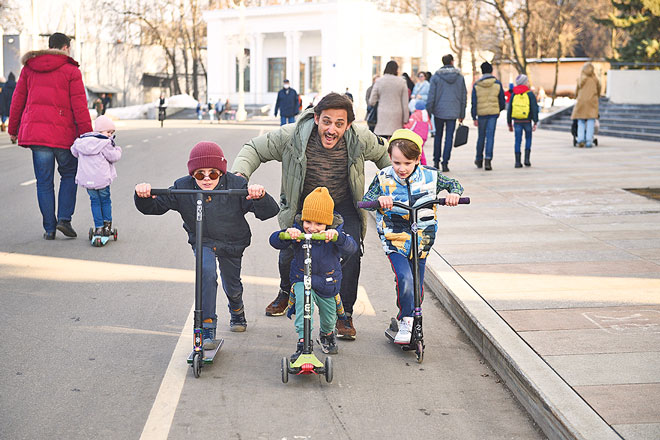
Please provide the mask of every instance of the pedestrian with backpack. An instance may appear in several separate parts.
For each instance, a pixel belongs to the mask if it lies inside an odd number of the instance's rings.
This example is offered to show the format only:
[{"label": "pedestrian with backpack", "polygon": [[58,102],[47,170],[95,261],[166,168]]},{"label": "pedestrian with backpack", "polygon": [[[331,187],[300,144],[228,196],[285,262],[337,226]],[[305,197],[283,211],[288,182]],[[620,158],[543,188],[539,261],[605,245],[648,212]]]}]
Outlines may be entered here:
[{"label": "pedestrian with backpack", "polygon": [[513,90],[512,97],[507,106],[507,121],[509,130],[515,133],[514,149],[515,153],[515,168],[522,168],[521,157],[521,152],[522,134],[525,133],[525,147],[524,166],[531,166],[530,158],[532,139],[532,132],[535,131],[538,123],[538,106],[535,95],[530,91],[528,77],[522,73],[516,78]]}]

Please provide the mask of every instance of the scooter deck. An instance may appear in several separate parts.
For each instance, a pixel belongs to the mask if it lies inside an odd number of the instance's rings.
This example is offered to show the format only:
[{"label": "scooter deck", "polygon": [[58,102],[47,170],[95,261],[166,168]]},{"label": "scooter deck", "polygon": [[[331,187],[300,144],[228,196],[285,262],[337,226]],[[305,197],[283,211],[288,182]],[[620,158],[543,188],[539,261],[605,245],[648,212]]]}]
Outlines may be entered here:
[{"label": "scooter deck", "polygon": [[106,245],[110,240],[110,237],[106,236],[93,236],[92,241],[91,239],[91,244],[96,247],[102,247]]},{"label": "scooter deck", "polygon": [[[395,318],[391,318],[391,322],[389,327],[385,331],[385,336],[393,343],[395,338],[398,331],[398,323]],[[416,350],[416,346],[412,344],[398,344],[394,343],[403,350],[406,351]]]},{"label": "scooter deck", "polygon": [[[221,338],[214,340],[217,344],[216,348],[212,350],[204,350],[204,356],[203,361],[206,365],[212,363],[216,355],[220,350],[225,340]],[[195,351],[193,350],[189,356],[187,360],[187,364],[192,364]]]}]

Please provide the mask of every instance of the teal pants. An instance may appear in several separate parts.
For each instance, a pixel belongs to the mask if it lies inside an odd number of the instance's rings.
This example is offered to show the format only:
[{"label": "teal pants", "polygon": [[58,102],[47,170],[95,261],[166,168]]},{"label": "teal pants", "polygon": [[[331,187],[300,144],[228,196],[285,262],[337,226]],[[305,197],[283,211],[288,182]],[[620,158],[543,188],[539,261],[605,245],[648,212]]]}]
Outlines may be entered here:
[{"label": "teal pants", "polygon": [[[311,330],[313,330],[313,320],[314,306],[315,302],[319,306],[320,326],[320,331],[327,334],[333,331],[335,327],[337,318],[336,303],[334,298],[324,298],[318,295],[311,289],[311,309],[310,313],[312,316],[311,325]],[[304,331],[304,286],[302,282],[292,284],[296,300],[295,305],[296,309],[295,320],[295,325],[299,338],[302,339]]]}]

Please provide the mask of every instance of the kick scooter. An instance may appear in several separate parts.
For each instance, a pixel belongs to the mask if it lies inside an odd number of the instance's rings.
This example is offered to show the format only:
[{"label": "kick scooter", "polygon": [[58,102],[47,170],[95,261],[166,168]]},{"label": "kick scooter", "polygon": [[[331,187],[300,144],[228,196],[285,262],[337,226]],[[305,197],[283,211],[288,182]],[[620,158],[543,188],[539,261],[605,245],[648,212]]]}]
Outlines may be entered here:
[{"label": "kick scooter", "polygon": [[[414,294],[413,328],[410,343],[401,345],[402,350],[407,351],[415,351],[417,362],[422,364],[424,353],[424,344],[422,326],[421,293],[419,266],[419,259],[418,240],[411,238],[411,252],[413,256],[413,269],[412,274],[413,278]],[[409,213],[411,235],[416,237],[418,229],[418,212],[423,209],[430,208],[436,204],[445,205],[446,198],[440,198],[425,202],[417,206],[412,207],[406,204],[400,202],[394,201],[393,206],[407,210]],[[391,318],[390,326],[385,332],[386,337],[391,341],[393,341],[399,329],[397,319]],[[365,202],[358,202],[358,208],[377,209],[381,207],[379,201],[367,201]],[[463,197],[459,199],[459,204],[469,204],[471,199],[467,197]]]},{"label": "kick scooter", "polygon": [[[193,340],[193,350],[186,361],[191,365],[195,379],[199,377],[203,364],[211,364],[224,342],[222,338],[216,339],[216,348],[212,350],[203,350],[202,326],[202,253],[202,233],[196,233],[195,250],[195,296],[194,317]],[[203,231],[203,215],[204,211],[203,202],[203,197],[207,195],[213,195],[220,194],[238,196],[247,196],[249,192],[245,189],[211,190],[179,189],[151,189],[151,195],[167,195],[180,194],[187,195],[191,194],[196,196],[196,231]]]},{"label": "kick scooter", "polygon": [[[304,263],[304,276],[303,280],[304,288],[304,300],[303,304],[304,312],[303,317],[304,323],[303,332],[303,352],[294,362],[290,362],[289,358],[283,357],[281,361],[281,378],[283,383],[288,383],[288,374],[302,375],[317,374],[315,375],[324,374],[326,382],[330,383],[333,378],[333,365],[331,356],[327,356],[323,364],[313,353],[311,329],[311,311],[312,269],[311,252],[312,240],[327,240],[324,233],[306,234],[300,235],[304,240],[303,247],[305,256]],[[286,232],[281,232],[279,236],[280,240],[291,240],[290,235]],[[336,241],[337,237],[335,236],[332,241]]]},{"label": "kick scooter", "polygon": [[118,232],[116,228],[111,229],[109,236],[103,235],[94,235],[95,229],[93,227],[89,229],[89,239],[93,247],[101,247],[106,245],[109,241],[111,237],[116,241],[118,237]]}]

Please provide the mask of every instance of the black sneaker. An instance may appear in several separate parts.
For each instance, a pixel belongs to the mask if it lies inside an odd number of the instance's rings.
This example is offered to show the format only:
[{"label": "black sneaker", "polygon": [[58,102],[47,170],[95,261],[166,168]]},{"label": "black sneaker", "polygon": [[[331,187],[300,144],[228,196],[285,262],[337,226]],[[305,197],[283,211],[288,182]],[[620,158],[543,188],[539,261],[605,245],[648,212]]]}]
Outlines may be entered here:
[{"label": "black sneaker", "polygon": [[338,348],[336,342],[336,338],[334,332],[331,332],[328,334],[319,333],[319,343],[323,352],[327,354],[338,354]]},{"label": "black sneaker", "polygon": [[51,232],[44,232],[43,237],[46,240],[55,240],[55,231]]},{"label": "black sneaker", "polygon": [[247,328],[247,323],[244,312],[239,312],[241,313],[235,314],[231,313],[230,326],[230,331],[235,332],[245,332]]},{"label": "black sneaker", "polygon": [[213,350],[217,347],[216,336],[216,328],[202,328],[203,348],[205,350]]},{"label": "black sneaker", "polygon": [[77,237],[77,234],[71,225],[71,222],[66,220],[59,220],[56,226],[56,229],[63,233],[64,235],[68,237],[73,238]]},{"label": "black sneaker", "polygon": [[295,353],[291,355],[290,359],[291,363],[294,363],[299,357],[303,352],[304,346],[303,340],[299,340],[297,343],[297,347]]},{"label": "black sneaker", "polygon": [[104,221],[103,228],[103,235],[109,237],[113,235],[112,230],[112,222],[110,221]]}]

